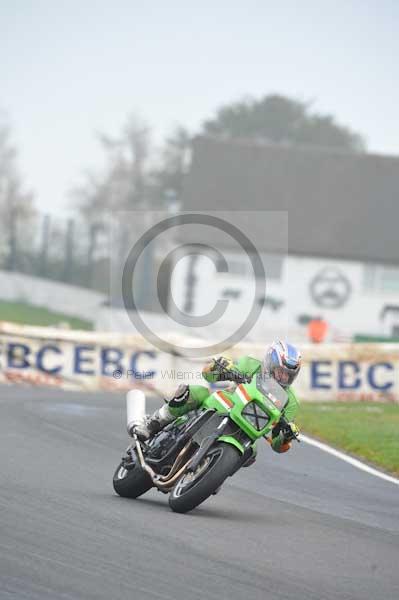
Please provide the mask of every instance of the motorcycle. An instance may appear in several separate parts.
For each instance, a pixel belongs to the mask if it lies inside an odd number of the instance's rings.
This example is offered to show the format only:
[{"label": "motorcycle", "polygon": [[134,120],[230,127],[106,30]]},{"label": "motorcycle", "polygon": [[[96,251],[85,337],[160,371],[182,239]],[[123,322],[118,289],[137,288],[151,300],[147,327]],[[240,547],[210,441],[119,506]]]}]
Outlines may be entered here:
[{"label": "motorcycle", "polygon": [[[214,494],[218,493],[225,480],[233,475],[242,467],[249,466],[254,462],[257,441],[263,438],[270,440],[267,436],[279,422],[279,427],[289,427],[282,414],[288,399],[285,390],[273,379],[263,377],[259,372],[252,379],[236,374],[234,387],[217,390],[209,395],[200,410],[191,412],[177,418],[146,442],[140,442],[134,433],[133,442],[127,449],[113,476],[113,488],[122,497],[137,498],[154,487],[169,496],[169,505],[172,510],[179,513],[189,512]],[[141,390],[133,390],[128,393],[127,401],[128,423],[135,422],[145,411],[145,396]]]}]

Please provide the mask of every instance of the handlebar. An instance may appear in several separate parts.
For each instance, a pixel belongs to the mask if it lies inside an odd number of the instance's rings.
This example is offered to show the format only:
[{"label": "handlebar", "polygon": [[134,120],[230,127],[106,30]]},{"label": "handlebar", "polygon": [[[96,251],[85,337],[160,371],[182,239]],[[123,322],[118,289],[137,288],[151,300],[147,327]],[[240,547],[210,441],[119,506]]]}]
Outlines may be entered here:
[{"label": "handlebar", "polygon": [[225,376],[226,380],[234,381],[237,383],[250,383],[253,377],[244,375],[238,371],[227,369],[223,364],[221,359],[216,359],[214,362],[218,369],[220,374]]}]

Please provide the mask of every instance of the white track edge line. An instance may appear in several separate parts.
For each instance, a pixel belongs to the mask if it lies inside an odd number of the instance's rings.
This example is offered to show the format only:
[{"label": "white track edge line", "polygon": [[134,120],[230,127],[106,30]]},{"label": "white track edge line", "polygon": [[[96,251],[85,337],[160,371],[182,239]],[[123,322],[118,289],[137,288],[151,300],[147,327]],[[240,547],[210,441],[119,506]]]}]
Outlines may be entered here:
[{"label": "white track edge line", "polygon": [[389,475],[374,468],[328,445],[302,434],[300,436],[300,440],[321,450],[334,456],[339,459],[344,461],[358,469],[396,485],[399,485],[399,479]]}]

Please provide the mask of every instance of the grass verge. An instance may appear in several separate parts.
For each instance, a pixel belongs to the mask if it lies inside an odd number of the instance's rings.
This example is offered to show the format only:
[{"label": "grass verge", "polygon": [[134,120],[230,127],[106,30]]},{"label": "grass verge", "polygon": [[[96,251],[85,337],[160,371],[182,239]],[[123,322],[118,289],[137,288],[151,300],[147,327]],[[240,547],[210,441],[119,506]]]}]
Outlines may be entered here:
[{"label": "grass verge", "polygon": [[399,405],[395,404],[342,402],[306,403],[302,402],[298,420],[298,424],[304,432],[328,443],[379,467],[399,477]]},{"label": "grass verge", "polygon": [[0,301],[0,321],[7,321],[22,324],[41,326],[57,326],[61,323],[65,323],[69,328],[73,329],[92,330],[93,326],[92,322],[75,317],[71,317],[60,313],[50,311],[45,308],[35,306],[20,302],[14,302]]}]

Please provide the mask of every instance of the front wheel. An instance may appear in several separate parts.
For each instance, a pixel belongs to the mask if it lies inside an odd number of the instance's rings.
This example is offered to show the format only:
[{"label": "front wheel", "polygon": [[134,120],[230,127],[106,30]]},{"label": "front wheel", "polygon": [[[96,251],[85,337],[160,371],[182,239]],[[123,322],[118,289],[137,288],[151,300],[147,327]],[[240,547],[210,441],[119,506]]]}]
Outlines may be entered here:
[{"label": "front wheel", "polygon": [[232,472],[241,458],[239,451],[230,444],[222,443],[216,443],[207,453],[195,471],[186,473],[182,475],[173,488],[169,497],[169,504],[173,511],[181,513],[185,513],[196,507],[217,491],[218,489]]}]

